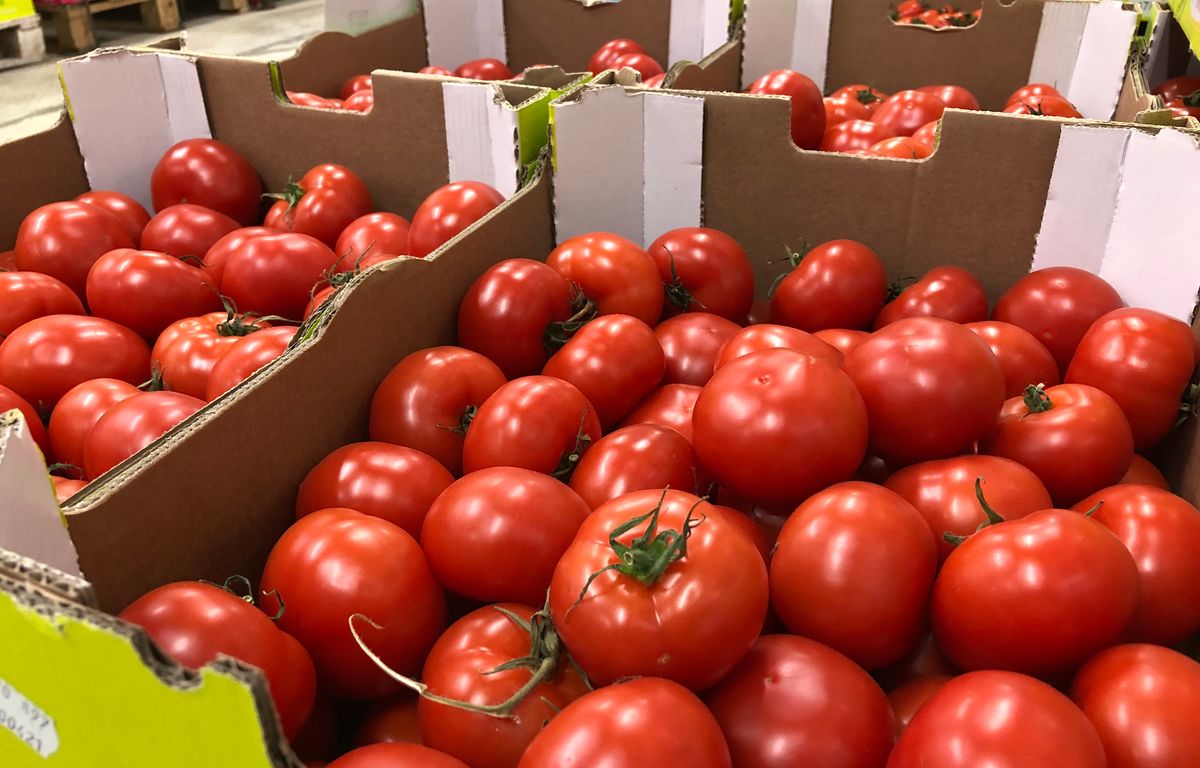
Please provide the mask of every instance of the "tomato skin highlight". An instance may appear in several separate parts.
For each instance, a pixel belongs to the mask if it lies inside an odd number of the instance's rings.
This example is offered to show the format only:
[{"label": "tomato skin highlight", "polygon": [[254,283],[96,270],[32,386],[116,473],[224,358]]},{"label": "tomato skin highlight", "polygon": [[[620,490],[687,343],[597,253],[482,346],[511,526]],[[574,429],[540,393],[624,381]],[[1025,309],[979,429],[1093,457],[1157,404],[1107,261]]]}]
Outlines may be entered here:
[{"label": "tomato skin highlight", "polygon": [[797,267],[778,283],[771,301],[771,322],[788,325],[810,333],[829,328],[863,329],[868,327],[883,306],[887,291],[887,275],[877,254],[862,243],[850,240],[834,240],[819,245],[804,254]]},{"label": "tomato skin highlight", "polygon": [[937,317],[962,324],[986,321],[988,314],[988,299],[983,286],[973,274],[961,267],[945,266],[930,270],[920,280],[904,289],[897,297],[886,305],[875,318],[874,325],[875,331],[905,317]]},{"label": "tomato skin highlight", "polygon": [[284,354],[297,333],[296,329],[290,326],[282,326],[263,330],[242,338],[229,347],[216,361],[209,376],[205,399],[210,402],[243,382],[256,372]]},{"label": "tomato skin highlight", "polygon": [[890,129],[898,136],[910,137],[920,128],[930,122],[941,118],[947,105],[934,94],[916,90],[905,90],[892,95],[882,102],[872,117],[873,121]]},{"label": "tomato skin highlight", "polygon": [[142,392],[135,386],[125,381],[111,378],[97,378],[83,382],[69,390],[58,402],[50,418],[48,429],[51,452],[57,462],[75,466],[82,472],[84,464],[84,447],[87,436],[93,426],[107,411],[118,403]]},{"label": "tomato skin highlight", "polygon": [[189,139],[179,142],[168,149],[153,170],[150,181],[153,206],[157,212],[177,203],[192,203],[206,207],[231,217],[246,227],[257,222],[262,204],[260,195],[262,188],[256,171],[246,159],[229,145],[213,139]]},{"label": "tomato skin highlight", "polygon": [[742,329],[737,324],[724,318],[704,312],[688,312],[667,319],[660,323],[654,331],[664,353],[666,367],[662,380],[664,384],[687,384],[701,386],[710,379],[714,371],[717,356],[726,341]]},{"label": "tomato skin highlight", "polygon": [[791,133],[794,144],[802,149],[813,150],[819,147],[826,128],[826,115],[821,91],[811,79],[801,73],[789,70],[775,70],[764,75],[752,83],[746,91],[751,94],[788,96],[791,103]]},{"label": "tomato skin highlight", "polygon": [[481,182],[463,181],[448,184],[431,193],[421,204],[413,216],[409,233],[409,254],[417,258],[425,258],[504,202],[503,194]]},{"label": "tomato skin highlight", "polygon": [[895,132],[886,126],[874,122],[868,119],[853,119],[831,125],[825,130],[819,147],[820,151],[841,152],[864,151],[886,140],[897,137]]},{"label": "tomato skin highlight", "polygon": [[21,271],[0,271],[0,339],[8,335],[27,322],[49,315],[82,315],[86,312],[79,296],[64,283],[48,275],[37,272]]},{"label": "tomato skin highlight", "polygon": [[665,488],[702,493],[707,489],[696,487],[703,484],[704,475],[690,443],[682,434],[668,427],[650,423],[644,423],[622,427],[607,434],[588,450],[571,476],[570,486],[592,510],[610,500],[634,491]]},{"label": "tomato skin highlight", "polygon": [[86,203],[106,210],[120,220],[127,230],[133,242],[133,248],[139,248],[141,235],[150,218],[150,214],[133,198],[119,192],[108,190],[93,190],[82,194],[74,198],[76,202]]},{"label": "tomato skin highlight", "polygon": [[194,204],[181,203],[162,209],[148,222],[141,235],[142,250],[164,253],[179,258],[202,258],[218,240],[239,228],[238,222],[222,213]]},{"label": "tomato skin highlight", "polygon": [[633,242],[611,233],[593,232],[564,240],[547,258],[546,264],[577,285],[584,296],[595,303],[598,315],[623,314],[630,315],[653,327],[660,319],[663,306],[663,287],[658,268],[653,258]]},{"label": "tomato skin highlight", "polygon": [[992,320],[966,323],[966,327],[981,337],[987,344],[999,361],[1004,372],[1006,399],[1021,395],[1029,385],[1043,384],[1049,387],[1060,383],[1060,375],[1054,358],[1041,342],[1023,328],[1007,323]]},{"label": "tomato skin highlight", "polygon": [[[698,227],[674,229],[663,234],[650,245],[646,252],[654,259],[663,283],[669,290],[678,283],[683,291],[676,291],[664,305],[665,314],[672,315],[682,312],[707,312],[738,323],[749,312],[754,296],[754,272],[745,251],[735,239],[718,230]],[[678,306],[689,298],[685,306]]]},{"label": "tomato skin highlight", "polygon": [[86,290],[90,309],[95,316],[106,318],[133,330],[146,339],[153,341],[167,326],[180,319],[219,310],[222,304],[215,284],[205,271],[168,254],[147,250],[117,249],[106,254],[96,261],[88,274]]},{"label": "tomato skin highlight", "polygon": [[695,404],[702,390],[699,386],[684,384],[667,384],[657,389],[644,399],[634,411],[627,416],[622,426],[629,426],[641,423],[651,423],[671,428],[680,433],[685,439],[694,444],[692,417]]},{"label": "tomato skin highlight", "polygon": [[815,335],[787,326],[764,323],[750,326],[740,330],[728,339],[718,352],[715,363],[717,370],[739,358],[754,352],[779,348],[790,349],[840,367],[845,357],[838,351]]},{"label": "tomato skin highlight", "polygon": [[76,293],[81,299],[85,298],[86,277],[91,267],[103,254],[115,249],[133,247],[134,243],[122,221],[105,209],[80,202],[56,202],[39,207],[27,215],[21,222],[14,248],[14,260],[18,270],[44,273],[60,281]]},{"label": "tomato skin highlight", "polygon": [[111,407],[97,420],[84,441],[83,468],[88,478],[95,479],[152,443],[204,406],[204,401],[181,393],[159,391],[141,393],[122,400]]}]

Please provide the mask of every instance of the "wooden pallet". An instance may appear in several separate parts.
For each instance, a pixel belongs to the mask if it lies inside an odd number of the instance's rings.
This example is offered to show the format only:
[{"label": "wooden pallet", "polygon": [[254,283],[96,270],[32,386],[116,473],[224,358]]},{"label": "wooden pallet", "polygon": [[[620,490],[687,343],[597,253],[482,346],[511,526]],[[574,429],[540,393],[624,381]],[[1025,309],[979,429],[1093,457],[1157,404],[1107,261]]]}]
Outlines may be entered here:
[{"label": "wooden pallet", "polygon": [[64,5],[37,4],[38,11],[52,20],[60,49],[67,51],[88,51],[96,46],[95,34],[93,25],[95,16],[104,12],[138,5],[141,17],[140,27],[146,31],[165,32],[176,30],[180,27],[180,13],[177,0],[94,0]]},{"label": "wooden pallet", "polygon": [[42,60],[45,55],[45,43],[39,16],[33,15],[0,22],[0,70],[36,62]]}]

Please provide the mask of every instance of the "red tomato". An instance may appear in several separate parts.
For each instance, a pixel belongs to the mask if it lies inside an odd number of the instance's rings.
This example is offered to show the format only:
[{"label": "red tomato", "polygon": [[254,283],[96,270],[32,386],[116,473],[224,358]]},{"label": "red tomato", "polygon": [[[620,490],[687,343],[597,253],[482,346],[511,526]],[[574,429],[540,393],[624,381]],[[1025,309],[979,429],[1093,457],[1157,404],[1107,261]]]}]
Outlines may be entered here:
[{"label": "red tomato", "polygon": [[964,87],[955,85],[931,85],[918,88],[917,90],[932,94],[942,101],[946,108],[951,108],[967,110],[981,110],[980,104],[973,94]]},{"label": "red tomato", "polygon": [[1035,271],[1022,278],[1000,297],[992,312],[992,319],[1017,325],[1034,335],[1052,354],[1061,372],[1065,373],[1078,344],[1092,324],[1103,315],[1124,305],[1120,296],[1105,280],[1087,271],[1070,267],[1053,267]]},{"label": "red tomato", "polygon": [[683,435],[689,442],[693,442],[692,413],[702,388],[698,386],[683,384],[669,384],[656,389],[631,413],[626,417],[623,426],[645,423],[656,424],[671,428]]},{"label": "red tomato", "polygon": [[329,299],[339,290],[340,286],[332,285],[328,285],[314,292],[306,307],[302,315],[302,320],[307,320],[319,310],[323,305],[325,301]]},{"label": "red tomato", "polygon": [[1021,87],[1010,96],[1005,103],[1005,107],[1011,106],[1012,104],[1049,95],[1050,96],[1056,96],[1061,98],[1062,94],[1053,86],[1045,83],[1032,83]]},{"label": "red tomato", "polygon": [[364,89],[353,94],[344,101],[340,108],[345,110],[354,111],[365,113],[370,111],[373,107],[375,103],[375,99],[373,89]]},{"label": "red tomato", "polygon": [[464,433],[479,406],[505,383],[504,375],[489,359],[465,349],[447,346],[430,348],[412,353],[394,367],[376,390],[371,404],[370,439],[410,447],[432,456],[455,475],[461,474]]},{"label": "red tomato", "polygon": [[1034,96],[1010,104],[1002,111],[1012,114],[1042,116],[1049,116],[1065,118],[1082,118],[1083,116],[1070,102],[1060,96],[1048,95]]},{"label": "red tomato", "polygon": [[89,379],[109,377],[140,384],[150,376],[149,347],[133,331],[105,319],[72,315],[48,315],[26,323],[8,335],[0,345],[0,384],[8,387],[37,408],[49,411],[69,389]]},{"label": "red tomato", "polygon": [[722,368],[729,363],[750,353],[777,348],[790,349],[840,367],[843,361],[843,355],[831,346],[814,335],[788,326],[769,324],[758,324],[742,329],[729,338],[719,350],[715,362],[716,369]]},{"label": "red tomato", "polygon": [[932,675],[952,677],[961,672],[942,653],[935,642],[931,631],[926,630],[913,651],[900,661],[886,668],[873,672],[873,677],[879,681],[884,690],[893,691],[917,679]]},{"label": "red tomato", "polygon": [[86,312],[78,295],[69,287],[55,278],[38,272],[18,271],[0,271],[0,340],[27,322],[48,315],[82,315]]},{"label": "red tomato", "polygon": [[1195,727],[1193,715],[1200,707],[1200,666],[1191,658],[1161,646],[1132,644],[1114,647],[1098,654],[1076,676],[1071,692],[1072,698],[1097,730],[1107,755],[1109,768],[1170,768],[1200,764],[1200,734]]},{"label": "red tomato", "polygon": [[1001,671],[982,671],[962,675],[944,684],[918,711],[900,737],[888,761],[887,768],[980,768],[984,766],[1034,768],[1107,768],[1104,749],[1095,729],[1069,699],[1048,685],[1025,675]]},{"label": "red tomato", "polygon": [[571,318],[578,308],[573,306],[571,285],[560,273],[540,262],[527,259],[510,259],[500,262],[487,270],[472,284],[460,306],[458,321],[458,340],[461,345],[490,359],[510,378],[540,372],[556,347],[546,350],[545,339],[552,338],[562,344],[585,318]]},{"label": "red tomato", "polygon": [[149,340],[153,340],[170,324],[183,318],[218,310],[222,306],[220,296],[209,274],[171,255],[148,250],[118,249],[105,254],[93,266],[87,278],[87,300],[93,314],[123,325]]},{"label": "red tomato", "polygon": [[1200,76],[1191,75],[1175,77],[1163,82],[1153,89],[1153,93],[1162,97],[1166,101],[1181,99],[1192,94],[1200,89]]},{"label": "red tomato", "polygon": [[[539,682],[511,709],[511,719],[499,719],[423,698],[418,705],[422,742],[466,761],[473,768],[515,768],[532,739],[566,706],[589,690],[575,668],[569,663],[551,626],[529,606],[511,603],[480,608],[453,624],[436,643],[425,666],[424,681],[431,694],[477,705],[502,705],[536,677]],[[521,659],[530,659],[534,665],[496,672],[497,668]]]},{"label": "red tomato", "polygon": [[749,313],[754,295],[754,273],[748,258],[739,243],[731,237],[717,230],[697,227],[688,227],[669,231],[653,242],[647,251],[654,260],[667,291],[667,301],[664,308],[668,315],[691,311],[703,311],[737,322]]},{"label": "red tomato", "polygon": [[1171,485],[1161,471],[1152,463],[1140,455],[1135,453],[1129,469],[1118,484],[1128,484],[1149,485],[1167,491],[1172,491]]},{"label": "red tomato", "polygon": [[826,129],[819,147],[821,151],[842,152],[863,151],[895,136],[894,132],[885,126],[863,119],[852,119],[847,121],[831,125]]},{"label": "red tomato", "polygon": [[0,415],[16,408],[20,411],[26,423],[30,435],[38,445],[44,456],[51,456],[50,445],[45,427],[38,412],[29,402],[7,387],[0,385]]},{"label": "red tomato", "polygon": [[296,183],[290,183],[269,211],[264,221],[266,227],[312,236],[331,248],[336,243],[340,234],[351,222],[373,211],[371,196],[364,182],[352,171],[340,165],[326,163],[312,168]]},{"label": "red tomato", "polygon": [[589,445],[599,439],[601,432],[596,410],[583,394],[572,384],[550,376],[520,377],[499,387],[480,407],[467,432],[463,447],[463,470],[468,473],[495,466],[517,466],[560,477],[569,475]]},{"label": "red tomato", "polygon": [[576,387],[593,407],[602,427],[608,427],[617,423],[662,382],[666,364],[663,350],[653,330],[642,321],[627,315],[613,314],[597,318],[586,324],[546,363],[542,373],[568,382]]},{"label": "red tomato", "polygon": [[261,207],[261,186],[257,173],[247,160],[230,146],[219,141],[201,138],[181,141],[168,149],[153,170],[151,177],[151,194],[154,208],[159,211],[169,206],[186,202],[204,206],[229,216],[246,227],[258,221]]},{"label": "red tomato", "polygon": [[888,698],[896,718],[899,729],[903,731],[923,704],[952,678],[947,675],[930,675],[915,679],[888,694]]},{"label": "red tomato", "polygon": [[239,228],[238,222],[223,214],[199,205],[183,203],[164,208],[155,215],[144,228],[141,238],[141,245],[144,250],[165,253],[175,257],[201,259],[219,239]]},{"label": "red tomato", "polygon": [[306,92],[284,91],[288,101],[298,106],[315,108],[320,109],[330,109],[334,108],[334,100],[328,99],[312,93]]},{"label": "red tomato", "polygon": [[39,272],[58,279],[82,298],[85,293],[86,278],[92,264],[104,254],[114,249],[133,247],[133,241],[121,220],[105,209],[79,202],[57,202],[39,207],[25,217],[19,228],[15,245],[15,262],[19,270]]},{"label": "red tomato", "polygon": [[914,648],[924,628],[927,601],[938,562],[935,544],[926,520],[906,500],[888,489],[868,483],[853,482],[837,484],[808,498],[790,517],[781,532],[770,565],[772,607],[790,632],[824,643],[869,670],[898,661]]},{"label": "red tomato", "polygon": [[662,66],[652,57],[644,53],[625,53],[614,59],[611,65],[611,69],[631,68],[639,73],[643,81],[651,77],[665,74]]},{"label": "red tomato", "polygon": [[231,656],[263,670],[285,734],[290,738],[296,736],[311,712],[316,690],[316,675],[311,658],[294,638],[282,631],[255,606],[229,591],[201,582],[175,582],[158,588],[140,597],[118,614],[121,619],[141,626],[167,655],[186,667],[199,669],[222,655]]},{"label": "red tomato", "polygon": [[221,291],[242,311],[295,319],[300,318],[315,286],[338,260],[329,247],[316,238],[293,232],[249,238],[226,259],[221,278]]},{"label": "red tomato", "polygon": [[1140,600],[1131,631],[1134,640],[1170,645],[1182,642],[1200,629],[1200,574],[1195,567],[1195,559],[1200,550],[1200,513],[1187,501],[1164,490],[1144,485],[1117,485],[1097,492],[1075,505],[1074,510],[1086,513],[1095,509],[1091,517],[1113,532],[1127,547],[1135,560],[1140,574]]},{"label": "red tomato", "polygon": [[509,80],[513,78],[513,73],[505,63],[495,58],[482,58],[467,62],[461,65],[454,71],[454,75],[464,78],[491,81],[504,80]]},{"label": "red tomato", "polygon": [[504,196],[492,187],[477,181],[462,181],[448,184],[434,191],[422,203],[413,216],[409,236],[409,254],[418,258],[426,258],[443,245],[470,227],[504,202]]},{"label": "red tomato", "polygon": [[1052,387],[1060,382],[1058,367],[1053,357],[1041,342],[1026,330],[1015,325],[998,321],[969,322],[965,326],[985,341],[1000,363],[1004,373],[1006,399],[1022,395],[1028,386],[1042,384]]},{"label": "red tomato", "polygon": [[623,427],[605,436],[589,449],[572,475],[569,483],[591,510],[608,501],[634,491],[669,488],[677,490],[704,492],[699,486],[702,473],[690,442],[675,430],[658,424],[644,423]]},{"label": "red tomato", "polygon": [[339,258],[339,271],[351,270],[368,254],[380,253],[401,255],[407,253],[408,249],[410,224],[404,217],[392,213],[378,212],[369,214],[353,221],[343,230],[336,243],[334,250]]},{"label": "red tomato", "polygon": [[873,121],[886,127],[899,136],[911,136],[920,128],[930,122],[941,118],[946,106],[936,95],[921,91],[905,90],[888,97],[878,108],[873,115]]},{"label": "red tomato", "polygon": [[919,463],[900,470],[887,479],[886,486],[908,501],[923,515],[931,530],[938,548],[940,564],[955,550],[943,534],[965,536],[975,531],[987,518],[977,498],[975,484],[978,479],[990,504],[1008,520],[1015,520],[1052,506],[1050,495],[1034,473],[1015,461],[995,456],[965,456]]},{"label": "red tomato", "polygon": [[220,285],[224,270],[225,264],[230,256],[238,250],[250,239],[268,235],[278,235],[278,230],[260,226],[252,226],[238,229],[226,235],[213,244],[203,257],[203,265],[216,285]]},{"label": "red tomato", "polygon": [[1003,403],[1003,373],[1000,364],[982,339],[956,323],[932,317],[912,317],[894,322],[857,346],[846,358],[843,367],[862,395],[870,419],[870,450],[885,460],[901,465],[961,454],[992,427]]},{"label": "red tomato", "polygon": [[9,251],[0,252],[0,271],[18,271],[15,260],[15,250],[7,250]]},{"label": "red tomato", "polygon": [[[297,638],[312,655],[323,691],[342,698],[373,699],[396,693],[400,686],[378,668],[357,644],[347,622],[359,614],[354,626],[365,645],[393,669],[406,674],[416,670],[445,624],[445,599],[416,540],[402,529],[385,520],[346,509],[327,509],[305,516],[290,527],[277,542],[268,557],[260,585],[265,596],[276,594],[286,607],[277,625]],[[264,610],[273,614],[276,602],[264,597]]]},{"label": "red tomato", "polygon": [[[955,664],[964,669],[1004,669],[1047,678],[1072,672],[1092,655],[1116,642],[1130,623],[1139,600],[1138,568],[1122,542],[1099,522],[1075,512],[1048,508],[1017,520],[989,525],[966,539],[947,559],[934,585],[931,606],[932,625],[939,646]],[[1086,576],[1081,578],[1080,564],[1086,564]]]},{"label": "red tomato", "polygon": [[371,74],[359,74],[351,77],[343,84],[339,92],[339,98],[345,100],[355,93],[359,91],[371,89],[373,85]]},{"label": "red tomato", "polygon": [[244,381],[256,372],[284,354],[296,334],[296,329],[289,326],[266,329],[238,339],[223,352],[213,365],[207,383],[205,399],[210,402]]},{"label": "red tomato", "polygon": [[984,321],[988,315],[988,301],[985,289],[978,279],[968,270],[953,266],[942,266],[928,271],[920,280],[904,289],[899,295],[885,306],[875,318],[874,326],[876,330],[903,318],[924,316],[941,318],[963,324]]},{"label": "red tomato", "polygon": [[776,285],[771,304],[771,322],[796,327],[809,333],[828,328],[866,328],[884,305],[887,291],[887,276],[878,255],[865,245],[851,240],[834,240],[819,245],[802,255],[796,268]]},{"label": "red tomato", "polygon": [[655,260],[637,245],[616,235],[602,232],[596,232],[570,238],[559,245],[548,257],[546,263],[568,280],[577,284],[585,296],[595,304],[599,314],[629,314],[649,325],[656,324],[662,314],[663,300],[663,285]]},{"label": "red tomato", "polygon": [[83,469],[88,478],[95,479],[148,446],[203,407],[205,403],[200,399],[176,392],[155,391],[138,393],[111,406],[95,423],[84,440]]},{"label": "red tomato", "polygon": [[168,389],[200,398],[207,397],[209,379],[216,361],[241,338],[269,326],[266,322],[224,312],[212,312],[204,315],[180,320],[167,327],[156,341],[151,353],[151,360],[161,369],[164,386]]},{"label": "red tomato", "polygon": [[1024,395],[1006,400],[994,429],[980,442],[979,451],[1012,459],[1031,469],[1042,481],[1056,504],[1066,507],[1100,489],[1116,484],[1129,468],[1134,448],[1132,435],[1128,423],[1116,402],[1102,391],[1086,385],[1066,384],[1048,388],[1030,387]]},{"label": "red tomato", "polygon": [[351,750],[332,762],[327,764],[324,768],[470,768],[467,764],[446,754],[418,744],[400,743],[383,743],[364,746]]},{"label": "red tomato", "polygon": [[75,198],[76,202],[84,203],[104,209],[118,218],[125,227],[133,242],[133,247],[138,249],[142,232],[150,219],[150,215],[143,206],[131,197],[120,192],[105,190],[96,190],[83,193]]},{"label": "red tomato", "polygon": [[904,0],[897,5],[896,10],[897,15],[900,19],[917,17],[927,10],[927,6],[920,0]]},{"label": "red tomato", "polygon": [[632,492],[603,504],[588,517],[555,569],[548,602],[562,639],[591,681],[604,685],[632,675],[653,675],[670,679],[698,691],[713,685],[738,663],[759,633],[767,608],[767,572],[761,556],[753,542],[719,514],[710,514],[711,505],[692,494],[671,490],[648,490]]},{"label": "red tomato", "polygon": [[[624,682],[587,693],[565,708],[536,736],[520,760],[517,768],[559,768],[570,765],[616,768],[676,764],[690,768],[732,768],[729,751],[716,720],[694,694],[669,680],[649,677]],[[667,734],[681,735],[677,738],[661,738]]]},{"label": "red tomato", "polygon": [[844,356],[849,354],[851,350],[864,340],[870,337],[870,333],[864,331],[832,328],[819,330],[813,333],[812,335],[830,345]]},{"label": "red tomato", "polygon": [[852,94],[845,94],[838,97],[825,97],[823,101],[826,117],[826,126],[825,130],[826,136],[832,128],[841,123],[853,120],[869,121],[873,112]]},{"label": "red tomato", "polygon": [[825,111],[820,89],[811,79],[801,73],[789,70],[775,70],[754,81],[746,91],[751,94],[762,95],[787,95],[791,101],[791,134],[794,143],[802,149],[816,150],[820,145],[826,128]]},{"label": "red tomato", "polygon": [[917,142],[925,145],[932,153],[937,143],[937,136],[940,126],[940,119],[928,122],[920,128],[912,135],[912,139]]},{"label": "red tomato", "polygon": [[416,71],[421,74],[429,74],[450,77],[454,76],[454,72],[444,67],[436,66],[426,66]]},{"label": "red tomato", "polygon": [[88,485],[87,481],[77,480],[55,476],[50,476],[54,485],[57,501],[61,505],[81,491]]},{"label": "red tomato", "polygon": [[1200,95],[1193,94],[1185,99],[1170,100],[1165,103],[1164,107],[1171,110],[1177,117],[1194,117],[1200,119]]},{"label": "red tomato", "polygon": [[733,672],[706,696],[706,702],[719,722],[729,744],[734,764],[740,768],[789,768],[793,766],[820,766],[824,768],[877,768],[884,764],[895,737],[895,721],[886,697],[870,676],[846,657],[813,640],[789,635],[768,635],[760,638]]},{"label": "red tomato", "polygon": [[[359,720],[352,741],[354,748],[378,743],[404,743],[421,744],[421,737],[417,712],[419,696],[410,691],[406,691],[392,697],[372,702]],[[300,753],[293,744],[293,749]]]},{"label": "red tomato", "polygon": [[831,94],[831,98],[851,97],[864,104],[873,116],[881,103],[888,98],[888,94],[864,84],[853,84],[841,87]]},{"label": "red tomato", "polygon": [[473,472],[450,485],[432,503],[420,533],[421,543],[435,576],[447,589],[470,598],[487,602],[520,600],[535,604],[544,602],[554,568],[589,511],[588,505],[569,487],[545,474],[515,467],[494,467]]},{"label": "red tomato", "polygon": [[613,68],[613,62],[622,55],[633,53],[644,53],[643,48],[634,40],[619,38],[604,43],[593,55],[588,64],[588,71],[594,74],[598,74],[605,70]]},{"label": "red tomato", "polygon": [[1179,415],[1179,405],[1190,382],[1196,365],[1196,342],[1191,328],[1185,323],[1153,310],[1134,308],[1114,310],[1100,317],[1086,332],[1077,347],[1065,377],[1065,382],[1088,384],[1102,390],[1116,400],[1130,423],[1136,449],[1149,448],[1161,441],[1172,429]]},{"label": "red tomato", "polygon": [[654,331],[666,359],[666,367],[663,382],[669,384],[681,383],[702,386],[711,378],[718,353],[727,340],[739,332],[740,328],[736,323],[721,317],[703,312],[690,312],[663,320]]},{"label": "red tomato", "polygon": [[80,383],[67,392],[58,402],[50,418],[48,431],[51,453],[57,462],[73,466],[82,471],[84,463],[84,446],[87,435],[98,420],[111,408],[121,401],[140,394],[141,390],[126,381],[110,378],[97,378]]},{"label": "red tomato", "polygon": [[871,146],[865,150],[866,154],[874,156],[916,160],[928,157],[932,152],[930,147],[907,136],[899,136],[892,138],[886,139]]},{"label": "red tomato", "polygon": [[662,88],[667,73],[661,73],[647,78],[642,82],[645,88]]},{"label": "red tomato", "polygon": [[694,443],[702,465],[712,473],[721,484],[743,496],[765,505],[794,504],[821,489],[850,477],[862,462],[867,442],[867,409],[849,377],[831,363],[784,348],[748,354],[720,368],[697,399],[693,416]]},{"label": "red tomato", "polygon": [[949,26],[949,22],[940,11],[933,9],[927,9],[911,20],[911,23],[918,23],[936,29],[940,29]]}]

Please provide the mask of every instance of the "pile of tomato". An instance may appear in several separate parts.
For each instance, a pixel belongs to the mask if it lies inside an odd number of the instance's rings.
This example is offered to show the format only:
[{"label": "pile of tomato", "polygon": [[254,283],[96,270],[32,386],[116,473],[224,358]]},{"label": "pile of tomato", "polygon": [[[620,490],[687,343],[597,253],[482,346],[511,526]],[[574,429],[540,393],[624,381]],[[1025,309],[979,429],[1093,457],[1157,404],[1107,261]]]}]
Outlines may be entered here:
[{"label": "pile of tomato", "polygon": [[48,461],[53,462],[60,499],[67,498],[284,353],[296,335],[298,325],[359,271],[402,255],[425,257],[504,201],[496,190],[480,182],[455,182],[431,193],[410,222],[397,214],[378,211],[364,182],[351,170],[331,163],[315,166],[279,194],[264,196],[259,176],[249,162],[229,146],[212,139],[190,139],[171,147],[156,165],[151,180],[154,216],[126,194],[92,190],[71,201],[49,203],[27,214],[19,229],[14,249],[0,257],[0,411],[19,407]]},{"label": "pile of tomato", "polygon": [[226,586],[184,581],[153,590],[123,611],[179,662],[197,668],[222,652],[262,668],[292,748],[308,766],[530,768],[571,765],[771,768],[802,765],[868,768],[1183,766],[1200,764],[1200,665],[1184,653],[1200,625],[1200,511],[1175,493],[1151,460],[1168,448],[1197,363],[1197,345],[1189,325],[1151,310],[1129,307],[1103,278],[1071,267],[1043,269],[1018,280],[993,305],[976,275],[950,264],[892,286],[878,255],[861,242],[837,239],[797,255],[767,302],[756,302],[752,264],[734,238],[709,228],[668,231],[647,249],[601,231],[564,240],[545,260],[502,260],[477,278],[458,308],[458,345],[419,349],[396,363],[370,401],[369,440],[339,447],[313,467],[296,491],[295,522],[272,547],[263,572]]},{"label": "pile of tomato", "polygon": [[923,26],[935,29],[973,27],[980,19],[982,14],[981,8],[968,11],[954,5],[933,6],[920,0],[904,0],[892,8],[891,17],[894,22],[901,25]]}]

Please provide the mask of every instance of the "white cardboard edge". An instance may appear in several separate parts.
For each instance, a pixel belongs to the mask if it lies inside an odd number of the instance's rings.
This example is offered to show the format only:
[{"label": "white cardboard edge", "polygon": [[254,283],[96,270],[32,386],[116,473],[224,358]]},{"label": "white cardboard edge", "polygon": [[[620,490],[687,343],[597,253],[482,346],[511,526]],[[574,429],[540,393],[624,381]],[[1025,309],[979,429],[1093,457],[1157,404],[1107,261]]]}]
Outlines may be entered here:
[{"label": "white cardboard edge", "polygon": [[324,27],[326,31],[337,31],[352,35],[357,35],[414,15],[420,8],[420,0],[324,0]]},{"label": "white cardboard edge", "polygon": [[83,578],[76,551],[57,503],[53,485],[46,470],[45,461],[19,411],[10,411],[0,426],[0,547],[39,561],[72,575]]},{"label": "white cardboard edge", "polygon": [[1130,131],[1083,126],[1063,126],[1031,268],[1035,270],[1057,266],[1072,266],[1096,273],[1100,271],[1116,204]]},{"label": "white cardboard edge", "polygon": [[1129,58],[1129,50],[1138,22],[1138,10],[1126,10],[1120,2],[1101,2],[1090,6],[1069,88],[1063,93],[1086,118],[1111,120],[1118,103]]},{"label": "white cardboard edge", "polygon": [[[1175,21],[1170,10],[1164,8],[1159,10],[1152,35],[1145,68],[1145,73],[1148,83],[1158,83],[1168,78],[1169,71],[1169,57],[1165,54],[1169,48],[1170,31]],[[1192,57],[1193,63],[1196,57]]]},{"label": "white cardboard edge", "polygon": [[1116,288],[1128,305],[1153,309],[1189,323],[1200,286],[1200,259],[1196,258],[1196,251],[1180,239],[1181,227],[1187,227],[1189,213],[1200,209],[1200,189],[1194,182],[1200,175],[1200,150],[1191,136],[1172,129],[1163,129],[1157,135],[1135,130],[1129,140],[1123,177],[1117,197],[1115,212],[1100,275]]},{"label": "white cardboard edge", "polygon": [[169,147],[183,139],[211,137],[195,61],[185,56],[155,53],[134,53],[124,50],[103,50],[87,56],[63,61],[59,66],[73,116],[73,127],[91,188],[115,190],[132,196],[148,209],[152,209],[149,182],[154,165]]},{"label": "white cardboard edge", "polygon": [[1088,3],[1049,2],[1044,4],[1040,27],[1029,76],[1029,83],[1049,83],[1065,93],[1069,91],[1088,16]]},{"label": "white cardboard edge", "polygon": [[467,62],[482,58],[494,58],[507,61],[505,20],[502,0],[435,0],[424,3],[428,58],[429,64],[445,67],[452,70]]},{"label": "white cardboard edge", "polygon": [[644,106],[644,192],[642,246],[647,247],[664,232],[677,228],[701,226],[702,220],[702,192],[704,99],[661,93],[648,93],[641,96]]},{"label": "white cardboard edge", "polygon": [[828,46],[833,0],[755,0],[747,4],[744,23],[743,88],[769,72],[780,69],[791,69],[807,74],[824,92],[827,68]]},{"label": "white cardboard edge", "polygon": [[507,198],[517,191],[518,173],[516,151],[518,116],[516,112],[496,102],[493,86],[477,83],[443,82],[444,116],[447,141],[449,181],[479,181],[494,187]]},{"label": "white cardboard edge", "polygon": [[700,61],[727,41],[730,0],[672,0],[670,10],[668,62],[661,62],[665,68],[678,61]]}]

